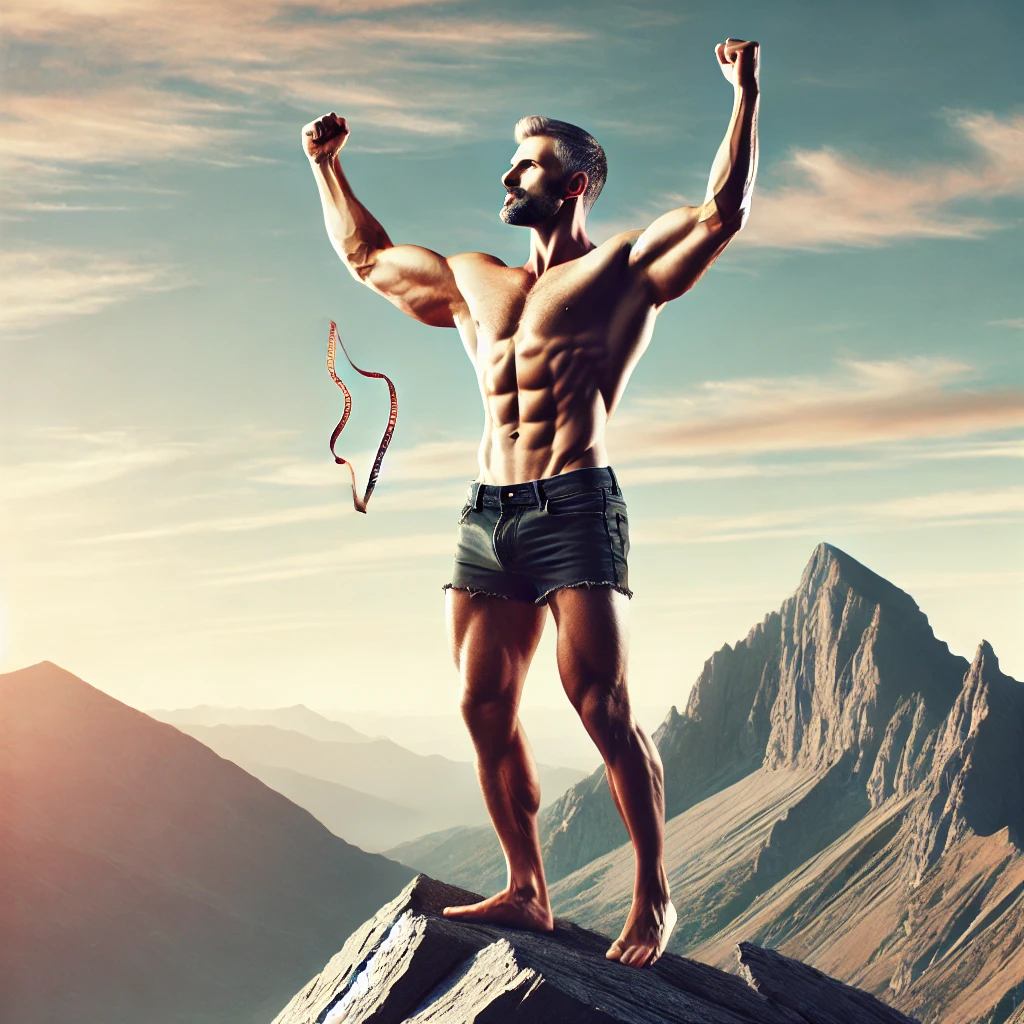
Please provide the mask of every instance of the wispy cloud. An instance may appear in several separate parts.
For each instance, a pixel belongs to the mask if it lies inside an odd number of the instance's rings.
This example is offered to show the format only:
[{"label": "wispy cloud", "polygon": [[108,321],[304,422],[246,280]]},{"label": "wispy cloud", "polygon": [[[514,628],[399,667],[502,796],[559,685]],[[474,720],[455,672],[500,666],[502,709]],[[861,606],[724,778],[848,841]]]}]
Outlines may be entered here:
[{"label": "wispy cloud", "polygon": [[256,561],[229,567],[222,567],[205,574],[204,584],[211,586],[233,586],[300,578],[341,570],[356,570],[400,561],[444,555],[450,557],[454,541],[454,525],[451,532],[374,538],[350,543],[328,552],[319,550],[275,559]]},{"label": "wispy cloud", "polygon": [[54,456],[48,459],[34,458],[0,466],[0,489],[7,500],[34,499],[97,486],[128,475],[184,459],[193,449],[189,444],[181,442],[156,442],[127,431],[107,431],[92,433],[62,430],[50,431],[45,440]]},{"label": "wispy cloud", "polygon": [[991,114],[957,113],[949,117],[954,131],[975,151],[972,161],[939,163],[896,169],[869,165],[829,148],[795,151],[781,169],[787,183],[778,188],[757,190],[749,223],[737,241],[749,246],[815,250],[846,246],[878,246],[909,238],[976,238],[1005,226],[999,219],[984,211],[983,204],[994,197],[1024,194],[1024,115],[1001,118]]},{"label": "wispy cloud", "polygon": [[[190,0],[171,5],[138,0],[98,1],[83,5],[72,0],[13,0],[0,14],[0,26],[8,48],[20,45],[46,49],[48,74],[44,77],[9,61],[0,153],[21,200],[47,184],[52,191],[73,184],[82,165],[135,163],[179,157],[216,157],[227,149],[235,160],[239,137],[266,123],[267,109],[288,105],[314,116],[333,104],[354,121],[354,138],[367,124],[383,132],[458,135],[489,106],[485,86],[467,90],[458,75],[459,64],[536,53],[589,38],[586,29],[542,19],[463,15],[458,0],[262,0],[209,3]],[[438,84],[436,59],[447,61],[446,85]],[[32,167],[55,167],[43,178],[31,173]]]},{"label": "wispy cloud", "polygon": [[975,375],[968,365],[949,359],[920,357],[900,360],[840,362],[836,372],[828,376],[798,376],[774,378],[747,378],[705,383],[692,392],[667,398],[643,399],[627,407],[611,438],[619,462],[621,454],[650,460],[670,458],[683,459],[713,453],[788,451],[854,447],[875,443],[961,436],[1024,427],[1024,390],[1008,388],[970,389],[961,386]]},{"label": "wispy cloud", "polygon": [[741,516],[682,516],[646,520],[631,529],[631,540],[637,545],[721,543],[772,537],[807,536],[825,537],[839,532],[871,532],[882,530],[963,525],[987,522],[1016,522],[1024,515],[1024,486],[1003,489],[946,491],[881,501],[822,504],[757,512]]},{"label": "wispy cloud", "polygon": [[186,282],[178,268],[147,262],[132,262],[90,252],[65,249],[34,249],[25,251],[10,250],[0,253],[0,330],[14,332],[37,328],[48,323],[71,316],[91,314],[128,299],[141,292],[169,290],[183,286]]},{"label": "wispy cloud", "polygon": [[1024,317],[1018,318],[1010,318],[988,321],[986,325],[993,326],[1001,326],[1016,329],[1024,330]]}]

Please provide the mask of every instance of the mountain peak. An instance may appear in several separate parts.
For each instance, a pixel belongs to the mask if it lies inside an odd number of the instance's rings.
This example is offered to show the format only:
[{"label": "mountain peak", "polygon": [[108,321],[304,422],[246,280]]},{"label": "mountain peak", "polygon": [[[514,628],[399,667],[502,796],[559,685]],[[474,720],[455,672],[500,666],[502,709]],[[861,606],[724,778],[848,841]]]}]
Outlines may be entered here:
[{"label": "mountain peak", "polygon": [[812,593],[821,589],[845,586],[875,604],[886,605],[928,621],[911,596],[834,545],[822,541],[814,550],[802,574],[798,593]]},{"label": "mountain peak", "polygon": [[977,649],[971,668],[972,675],[976,669],[981,672],[987,671],[993,671],[998,674],[1002,675],[999,665],[999,661],[990,643],[986,640],[982,639]]}]

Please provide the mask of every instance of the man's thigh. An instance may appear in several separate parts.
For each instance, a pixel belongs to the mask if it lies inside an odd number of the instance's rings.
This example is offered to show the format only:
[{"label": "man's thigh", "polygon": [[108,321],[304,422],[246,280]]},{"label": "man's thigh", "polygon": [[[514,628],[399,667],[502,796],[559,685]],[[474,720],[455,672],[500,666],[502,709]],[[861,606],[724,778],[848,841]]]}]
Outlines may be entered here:
[{"label": "man's thigh", "polygon": [[609,586],[563,588],[553,592],[547,597],[557,625],[557,655],[559,672],[566,692],[574,705],[585,690],[595,687],[607,690],[625,692],[627,673],[629,628],[629,598]]},{"label": "man's thigh", "polygon": [[511,691],[517,698],[543,630],[547,609],[532,602],[470,593],[451,587],[447,592],[447,617],[453,656],[468,694],[480,699],[494,699]]}]

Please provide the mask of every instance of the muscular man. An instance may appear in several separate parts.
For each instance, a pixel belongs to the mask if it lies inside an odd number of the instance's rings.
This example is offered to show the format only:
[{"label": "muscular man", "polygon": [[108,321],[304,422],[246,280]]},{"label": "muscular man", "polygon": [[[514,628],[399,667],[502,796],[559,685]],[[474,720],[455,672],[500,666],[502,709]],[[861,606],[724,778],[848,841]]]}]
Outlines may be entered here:
[{"label": "muscular man", "polygon": [[350,136],[346,121],[332,112],[304,127],[304,145],[319,188],[330,241],[354,277],[418,320],[436,327],[456,327],[477,373],[485,414],[479,473],[462,512],[454,573],[446,595],[450,634],[463,685],[462,712],[474,742],[481,790],[508,863],[508,884],[502,892],[475,905],[447,908],[447,916],[541,930],[553,928],[536,824],[540,797],[536,765],[517,715],[523,684],[550,606],[557,628],[557,663],[564,689],[605,762],[611,795],[631,837],[637,859],[633,900],[624,928],[606,956],[635,967],[652,964],[663,952],[676,917],[663,864],[664,803],[662,766],[656,748],[631,716],[627,687],[628,606],[626,506],[606,455],[605,428],[636,362],[649,342],[659,309],[694,285],[746,220],[757,162],[758,48],[756,43],[730,39],[715,49],[719,66],[735,92],[729,129],[714,161],[704,205],[672,210],[643,230],[621,232],[597,247],[586,235],[586,216],[602,187],[606,171],[605,153],[593,138],[575,126],[543,117],[525,117],[516,126],[517,149],[501,182],[507,191],[500,219],[530,229],[530,256],[522,267],[510,267],[486,253],[466,253],[446,258],[422,247],[395,243],[354,195],[336,156]]}]

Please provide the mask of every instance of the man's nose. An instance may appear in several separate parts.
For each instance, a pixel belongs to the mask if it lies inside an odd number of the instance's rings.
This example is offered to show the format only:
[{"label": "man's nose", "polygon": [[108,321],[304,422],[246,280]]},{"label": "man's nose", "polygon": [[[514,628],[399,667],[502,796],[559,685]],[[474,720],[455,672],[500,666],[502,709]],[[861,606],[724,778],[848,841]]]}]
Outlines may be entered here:
[{"label": "man's nose", "polygon": [[504,174],[501,179],[503,186],[509,189],[517,186],[519,181],[519,175],[514,168]]}]

